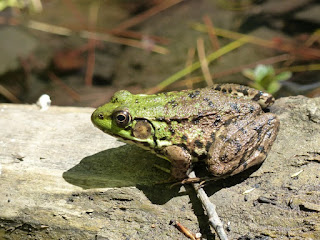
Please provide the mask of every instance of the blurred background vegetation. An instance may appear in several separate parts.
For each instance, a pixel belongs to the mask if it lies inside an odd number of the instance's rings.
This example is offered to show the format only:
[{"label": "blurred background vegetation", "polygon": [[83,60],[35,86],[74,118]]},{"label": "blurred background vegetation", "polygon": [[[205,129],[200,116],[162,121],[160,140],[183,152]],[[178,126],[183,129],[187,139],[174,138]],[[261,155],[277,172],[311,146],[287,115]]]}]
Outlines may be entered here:
[{"label": "blurred background vegetation", "polygon": [[127,89],[134,93],[151,93],[163,91],[202,87],[216,83],[238,83],[248,85],[271,93],[278,97],[302,94],[311,97],[320,96],[320,29],[320,3],[315,0],[292,0],[288,1],[262,0],[110,0],[0,0],[0,102],[25,103],[35,103],[43,93],[50,95],[53,105],[97,106],[107,101],[116,90]]}]

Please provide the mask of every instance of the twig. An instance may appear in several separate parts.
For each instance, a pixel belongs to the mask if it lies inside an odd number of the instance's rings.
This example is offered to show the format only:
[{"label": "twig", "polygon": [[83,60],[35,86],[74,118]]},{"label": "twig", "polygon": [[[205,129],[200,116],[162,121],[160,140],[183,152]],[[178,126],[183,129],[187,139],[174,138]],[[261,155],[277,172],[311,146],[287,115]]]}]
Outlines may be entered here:
[{"label": "twig", "polygon": [[220,46],[217,35],[215,33],[214,27],[210,18],[208,15],[205,15],[203,18],[203,20],[208,30],[209,39],[210,39],[212,46],[214,50],[218,50],[220,47]]},{"label": "twig", "polygon": [[[138,48],[145,49],[145,48],[142,42],[134,39],[130,39],[126,38],[116,37],[109,34],[97,33],[99,32],[86,31],[82,30],[84,31],[77,32],[81,38],[92,39],[110,42],[114,43],[121,44]],[[70,36],[73,32],[72,30],[68,28],[50,24],[45,23],[32,20],[31,20],[25,24],[28,27],[35,30],[47,32],[59,35],[68,36]],[[169,52],[168,49],[158,45],[154,45],[151,50],[151,51],[156,52],[162,54],[166,54]]]},{"label": "twig", "polygon": [[218,72],[213,74],[212,78],[214,79],[219,78],[237,73],[241,72],[244,69],[249,68],[253,68],[260,64],[269,65],[277,63],[282,61],[286,61],[290,59],[291,58],[289,54],[284,54],[280,55],[264,59],[248,64],[239,66],[223,71]]},{"label": "twig", "polygon": [[137,15],[130,19],[123,22],[119,25],[117,26],[113,29],[111,31],[115,33],[129,28],[143,21],[160,12],[174,5],[179,3],[184,0],[169,0],[162,2],[162,3],[155,6],[142,13]]},{"label": "twig", "polygon": [[[155,87],[147,91],[148,94],[157,92],[162,90],[168,86],[175,82],[181,78],[198,69],[202,66],[198,60],[197,62],[195,62],[191,65],[179,71],[172,75],[168,78],[163,81]],[[210,54],[206,57],[208,64],[210,63],[219,57],[241,46],[246,43],[246,37],[244,37],[228,44],[222,47],[218,50]]]},{"label": "twig", "polygon": [[[88,44],[89,45],[87,61],[87,67],[85,77],[85,84],[88,86],[92,86],[93,77],[95,64],[95,51],[96,41],[93,37],[92,39],[89,39]],[[90,5],[89,23],[91,28],[93,28],[96,26],[98,17],[98,12],[100,5],[100,3],[98,2],[94,2],[94,3]]]},{"label": "twig", "polygon": [[73,1],[69,0],[63,0],[63,4],[67,7],[71,14],[77,21],[81,26],[86,26],[87,24],[84,18],[82,13],[80,12],[78,7],[77,6]]},{"label": "twig", "polygon": [[[194,183],[192,184],[198,196],[208,216],[210,225],[214,228],[220,240],[228,240],[228,238],[224,230],[223,225],[216,211],[216,207],[210,200],[205,192],[202,188],[199,188],[200,184],[198,183]],[[197,178],[193,170],[188,176],[190,178]]]},{"label": "twig", "polygon": [[[116,36],[130,38],[134,39],[138,39],[140,40],[144,38],[146,34],[144,33],[139,32],[130,30],[126,30],[124,31],[123,31],[115,33]],[[164,37],[153,35],[148,34],[148,37],[156,43],[164,44],[165,45],[169,44],[170,40]],[[107,30],[100,31],[98,32],[108,33],[110,34],[111,32]]]},{"label": "twig", "polygon": [[[187,58],[186,62],[185,67],[187,67],[191,66],[194,58],[195,52],[195,48],[191,47],[193,48],[190,48],[188,49]],[[190,89],[192,88],[193,84],[193,83],[190,79],[190,78],[189,76],[188,81],[186,81],[187,88]],[[189,75],[185,76],[188,77],[188,76]]]},{"label": "twig", "polygon": [[14,103],[21,103],[21,102],[16,96],[3,86],[0,83],[0,94],[2,95],[9,100]]},{"label": "twig", "polygon": [[85,75],[85,82],[86,86],[92,86],[93,77],[94,73],[95,59],[95,52],[96,40],[94,39],[89,39],[88,43],[90,46],[89,51],[88,49],[87,63],[87,67]]},{"label": "twig", "polygon": [[299,65],[293,66],[282,68],[276,69],[276,72],[281,72],[286,71],[297,72],[314,71],[319,71],[320,69],[320,64],[310,64],[308,65]]},{"label": "twig", "polygon": [[196,236],[191,231],[185,227],[180,223],[178,221],[172,220],[171,220],[169,224],[174,226],[187,237],[190,239],[195,240],[197,240]]},{"label": "twig", "polygon": [[[307,59],[309,58],[314,59],[318,59],[320,56],[320,50],[315,48],[311,48],[302,46],[299,46],[299,48],[293,44],[285,42],[285,43],[273,41],[274,40],[267,40],[257,37],[250,35],[243,34],[219,28],[215,28],[214,30],[216,35],[232,39],[239,39],[244,37],[245,36],[247,37],[246,40],[249,43],[255,44],[261,46],[278,50],[291,53],[291,54],[300,56]],[[201,32],[207,32],[211,30],[209,29],[208,29],[206,25],[200,24],[192,24],[193,28]]]},{"label": "twig", "polygon": [[51,72],[49,72],[48,75],[50,80],[57,84],[62,89],[67,93],[68,93],[71,98],[76,101],[80,101],[80,95],[66,84],[53,73]]},{"label": "twig", "polygon": [[312,46],[315,42],[319,42],[320,40],[320,31],[318,30],[316,30],[306,41],[304,44],[307,48],[308,47]]},{"label": "twig", "polygon": [[204,46],[204,42],[202,38],[198,38],[197,41],[197,49],[199,60],[201,64],[201,68],[206,82],[208,86],[212,86],[213,84],[212,78],[210,72],[206,58]]}]

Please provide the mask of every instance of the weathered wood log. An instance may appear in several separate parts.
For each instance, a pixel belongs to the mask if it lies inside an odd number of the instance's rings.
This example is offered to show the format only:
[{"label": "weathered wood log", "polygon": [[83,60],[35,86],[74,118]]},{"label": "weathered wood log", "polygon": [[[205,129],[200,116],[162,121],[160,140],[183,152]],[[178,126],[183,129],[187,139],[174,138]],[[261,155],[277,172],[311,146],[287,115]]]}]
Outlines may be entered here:
[{"label": "weathered wood log", "polygon": [[[168,175],[154,167],[155,164],[168,168],[169,164],[150,153],[133,146],[126,145],[94,128],[90,121],[91,108],[52,107],[47,111],[39,111],[37,107],[32,105],[22,105],[0,104],[0,239],[184,239],[185,237],[168,223],[174,218],[194,232],[201,232],[206,239],[214,239],[205,214],[192,188],[188,186],[170,189],[168,185],[156,184],[167,179]],[[299,96],[277,100],[271,111],[279,115],[281,122],[279,135],[264,163],[260,166],[226,179],[211,183],[204,188],[217,207],[219,215],[227,228],[229,239],[235,239],[246,236],[250,239],[256,236],[269,236],[273,238],[301,238],[320,239],[320,98],[310,99]]]}]

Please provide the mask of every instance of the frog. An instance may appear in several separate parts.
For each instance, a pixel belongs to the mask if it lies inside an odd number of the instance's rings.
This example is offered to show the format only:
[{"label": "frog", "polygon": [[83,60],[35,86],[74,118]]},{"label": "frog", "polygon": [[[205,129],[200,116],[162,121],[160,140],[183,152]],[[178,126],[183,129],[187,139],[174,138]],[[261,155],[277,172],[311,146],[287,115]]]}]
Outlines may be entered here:
[{"label": "frog", "polygon": [[236,84],[216,84],[209,87],[190,90],[173,91],[154,94],[133,94],[126,90],[121,90],[115,93],[109,102],[99,107],[92,113],[91,118],[93,125],[106,133],[113,136],[127,143],[134,144],[142,148],[146,149],[171,162],[170,177],[177,180],[187,179],[194,166],[200,162],[204,162],[209,174],[217,179],[232,176],[264,161],[278,133],[280,124],[279,119],[276,115],[267,110],[274,103],[275,99],[271,94],[245,86]]}]

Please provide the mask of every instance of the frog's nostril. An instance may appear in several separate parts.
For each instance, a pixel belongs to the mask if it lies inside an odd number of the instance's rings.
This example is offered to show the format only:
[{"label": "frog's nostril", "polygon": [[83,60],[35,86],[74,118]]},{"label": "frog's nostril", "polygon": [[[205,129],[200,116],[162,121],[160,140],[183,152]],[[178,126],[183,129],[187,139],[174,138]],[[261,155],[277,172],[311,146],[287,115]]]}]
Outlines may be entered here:
[{"label": "frog's nostril", "polygon": [[99,119],[103,120],[104,119],[104,115],[101,113],[99,113],[98,116]]}]

